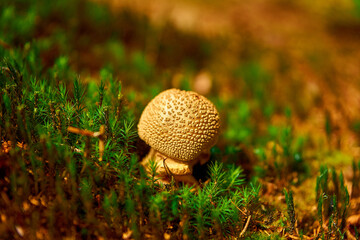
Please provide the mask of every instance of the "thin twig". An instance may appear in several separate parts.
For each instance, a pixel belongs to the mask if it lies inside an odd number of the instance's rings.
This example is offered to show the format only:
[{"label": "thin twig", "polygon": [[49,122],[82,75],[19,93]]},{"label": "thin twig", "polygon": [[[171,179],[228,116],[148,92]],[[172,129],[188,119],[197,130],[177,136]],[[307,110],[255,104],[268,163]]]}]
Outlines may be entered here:
[{"label": "thin twig", "polygon": [[92,137],[98,137],[95,134],[98,132],[93,132],[85,129],[85,130],[69,126],[67,130],[72,133],[73,133],[85,136]]},{"label": "thin twig", "polygon": [[242,210],[232,201],[231,202],[241,213],[245,215],[246,213]]},{"label": "thin twig", "polygon": [[267,236],[271,236],[271,234],[266,230],[262,230],[261,232],[266,234]]},{"label": "thin twig", "polygon": [[241,232],[239,236],[240,237],[242,237],[245,233],[249,225],[251,219],[251,215],[248,216],[248,217],[244,228]]},{"label": "thin twig", "polygon": [[99,138],[99,161],[102,161],[103,159],[103,155],[105,148],[104,136],[105,132],[105,126],[103,125],[100,126],[99,134],[100,134],[98,138]]},{"label": "thin twig", "polygon": [[[70,132],[76,134],[82,135],[88,137],[97,137],[99,140],[99,161],[102,161],[103,159],[103,155],[105,148],[104,136],[105,134],[105,126],[103,125],[101,125],[99,131],[100,132],[93,132],[85,129],[81,129],[69,126],[67,129]],[[87,155],[86,153],[83,154]]]}]

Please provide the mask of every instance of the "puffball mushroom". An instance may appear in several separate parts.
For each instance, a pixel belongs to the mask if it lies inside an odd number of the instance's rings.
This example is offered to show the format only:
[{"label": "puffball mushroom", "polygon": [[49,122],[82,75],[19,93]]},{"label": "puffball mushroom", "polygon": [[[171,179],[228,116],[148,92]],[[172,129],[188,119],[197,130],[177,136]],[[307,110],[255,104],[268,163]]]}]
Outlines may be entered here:
[{"label": "puffball mushroom", "polygon": [[210,148],[215,145],[218,137],[220,125],[220,117],[214,105],[205,97],[191,91],[184,91],[176,89],[170,89],[162,92],[149,102],[142,114],[138,126],[138,131],[139,137],[147,143],[151,148],[149,154],[142,160],[142,164],[147,168],[150,160],[154,160],[158,164],[157,172],[160,179],[164,182],[168,182],[172,175],[176,180],[192,184],[198,183],[192,175],[193,165],[199,162],[203,164],[210,159]]}]

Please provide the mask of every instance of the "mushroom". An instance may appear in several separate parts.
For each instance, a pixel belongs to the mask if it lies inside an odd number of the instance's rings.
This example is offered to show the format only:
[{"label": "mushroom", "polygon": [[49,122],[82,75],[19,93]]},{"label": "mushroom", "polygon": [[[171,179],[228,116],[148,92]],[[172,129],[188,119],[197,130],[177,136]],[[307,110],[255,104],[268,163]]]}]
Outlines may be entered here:
[{"label": "mushroom", "polygon": [[206,98],[192,91],[184,91],[176,89],[170,89],[160,93],[146,106],[140,118],[138,126],[138,131],[139,137],[147,143],[151,148],[149,154],[140,162],[148,169],[149,161],[153,160],[158,164],[157,173],[162,182],[168,183],[172,175],[176,181],[194,184],[198,183],[192,175],[193,167],[199,161],[202,165],[210,159],[210,148],[215,145],[218,137],[220,125],[220,117],[214,105]]}]

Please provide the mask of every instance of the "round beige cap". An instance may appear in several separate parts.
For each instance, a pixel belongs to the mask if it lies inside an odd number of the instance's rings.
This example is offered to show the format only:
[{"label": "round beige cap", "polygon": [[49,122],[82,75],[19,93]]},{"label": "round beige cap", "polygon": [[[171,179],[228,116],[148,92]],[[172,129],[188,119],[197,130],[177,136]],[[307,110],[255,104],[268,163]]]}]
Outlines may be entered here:
[{"label": "round beige cap", "polygon": [[200,155],[202,151],[207,150],[215,144],[219,133],[220,121],[219,115],[214,105],[206,98],[192,91],[184,91],[176,89],[169,89],[159,94],[147,105],[142,114],[138,126],[138,133],[140,138],[153,148],[168,157],[183,161],[189,161],[193,160]]}]

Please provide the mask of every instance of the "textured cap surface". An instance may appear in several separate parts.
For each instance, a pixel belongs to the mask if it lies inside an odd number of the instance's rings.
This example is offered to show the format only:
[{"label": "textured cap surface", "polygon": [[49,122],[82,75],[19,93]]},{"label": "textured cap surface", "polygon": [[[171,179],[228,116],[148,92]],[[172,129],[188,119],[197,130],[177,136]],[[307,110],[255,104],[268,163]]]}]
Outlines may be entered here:
[{"label": "textured cap surface", "polygon": [[142,114],[138,126],[139,137],[145,141],[149,145],[153,148],[169,157],[183,161],[190,161],[194,159],[204,150],[208,149],[215,144],[219,132],[220,122],[219,115],[214,105],[206,98],[194,92],[188,91],[183,91],[176,89],[171,89],[163,92],[158,95],[147,105]]}]

